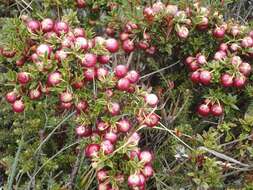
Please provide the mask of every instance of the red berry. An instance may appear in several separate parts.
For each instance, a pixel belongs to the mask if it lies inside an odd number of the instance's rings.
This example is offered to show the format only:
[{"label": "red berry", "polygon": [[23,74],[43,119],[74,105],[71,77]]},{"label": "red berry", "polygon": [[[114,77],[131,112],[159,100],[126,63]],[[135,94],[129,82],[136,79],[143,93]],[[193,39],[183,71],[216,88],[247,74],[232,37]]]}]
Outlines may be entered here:
[{"label": "red berry", "polygon": [[228,51],[228,45],[225,43],[221,43],[219,47],[220,52],[221,51],[225,51],[224,52]]},{"label": "red berry", "polygon": [[104,182],[109,176],[108,175],[108,171],[104,170],[106,169],[102,169],[98,171],[96,175],[97,176],[97,180],[100,182]]},{"label": "red berry", "polygon": [[89,126],[79,125],[81,126],[77,126],[75,129],[76,135],[80,137],[88,137],[92,135],[92,128]]},{"label": "red berry", "polygon": [[250,64],[245,62],[242,62],[239,66],[239,71],[245,76],[249,76],[249,75],[251,72],[252,68]]},{"label": "red berry", "polygon": [[89,81],[93,81],[96,77],[96,75],[97,73],[95,68],[88,68],[84,71],[83,75],[84,74],[85,79]]},{"label": "red berry", "polygon": [[29,91],[29,96],[31,100],[36,100],[40,98],[42,94],[40,90],[38,89],[34,89]]},{"label": "red berry", "polygon": [[78,37],[74,40],[76,41],[74,42],[76,47],[82,49],[84,51],[86,51],[88,49],[89,45],[88,44],[88,40],[86,38],[82,37]]},{"label": "red berry", "polygon": [[145,165],[142,171],[142,172],[144,175],[144,176],[148,178],[148,177],[152,177],[154,172],[153,169],[153,168],[150,164],[146,164],[148,165]]},{"label": "red berry", "polygon": [[199,79],[201,83],[205,85],[209,85],[211,82],[212,76],[210,72],[208,71],[204,70],[200,72],[200,74]]},{"label": "red berry", "polygon": [[98,121],[96,126],[99,131],[105,131],[109,126],[109,124],[103,121]]},{"label": "red berry", "polygon": [[121,120],[117,122],[117,129],[121,132],[125,133],[129,131],[132,127],[132,126],[129,120],[127,119],[121,119]]},{"label": "red berry", "polygon": [[72,102],[65,102],[67,103],[63,102],[60,102],[60,108],[68,110],[72,108]]},{"label": "red berry", "polygon": [[33,33],[35,33],[39,32],[39,31],[41,27],[41,26],[40,22],[35,20],[30,20],[32,21],[28,21],[27,24],[28,30]]},{"label": "red berry", "polygon": [[222,86],[226,87],[230,87],[233,86],[233,76],[229,75],[231,74],[224,73],[221,77],[220,81],[222,85]]},{"label": "red berry", "polygon": [[62,21],[59,21],[55,23],[54,28],[54,32],[59,35],[65,34],[69,32],[69,27],[67,23]]},{"label": "red berry", "polygon": [[16,101],[17,97],[16,93],[13,91],[12,92],[8,92],[5,97],[6,101],[10,103],[14,103]]},{"label": "red berry", "polygon": [[210,112],[210,109],[208,105],[206,104],[202,104],[198,106],[198,110],[197,111],[199,115],[204,116],[208,116]]},{"label": "red berry", "polygon": [[118,51],[119,49],[119,45],[116,39],[112,38],[108,39],[105,41],[105,46],[108,51],[112,53],[114,53]]},{"label": "red berry", "polygon": [[81,60],[81,65],[87,67],[94,67],[96,65],[97,61],[97,56],[93,54],[89,53],[87,53],[83,56],[85,57]]},{"label": "red berry", "polygon": [[157,106],[158,102],[159,101],[157,96],[154,94],[147,94],[145,97],[145,102],[152,107],[153,107]]},{"label": "red berry", "polygon": [[242,75],[238,76],[237,75],[234,79],[233,85],[234,87],[241,88],[245,86],[246,82],[246,77]]},{"label": "red berry", "polygon": [[114,149],[114,145],[110,142],[112,141],[106,140],[105,140],[101,142],[101,150],[107,155],[113,153]]},{"label": "red berry", "polygon": [[73,88],[76,89],[80,89],[84,87],[84,83],[81,79],[80,81],[76,81],[72,83]]},{"label": "red berry", "polygon": [[186,65],[190,65],[195,59],[194,57],[190,56],[186,58],[185,63]]},{"label": "red berry", "polygon": [[197,28],[200,30],[204,30],[208,28],[208,25],[209,21],[207,17],[202,17],[202,20],[197,24]]},{"label": "red berry", "polygon": [[129,81],[131,83],[135,83],[139,81],[140,76],[138,72],[134,70],[129,71],[126,76],[126,77]]},{"label": "red berry", "polygon": [[85,112],[87,110],[88,106],[88,105],[87,101],[83,100],[79,101],[76,105],[77,114],[78,113]]},{"label": "red berry", "polygon": [[214,116],[221,116],[223,113],[223,107],[219,104],[213,104],[211,107],[211,114]]},{"label": "red berry", "polygon": [[12,104],[12,108],[14,112],[19,113],[23,112],[25,108],[25,106],[22,100],[17,100]]},{"label": "red berry", "polygon": [[91,158],[97,155],[100,149],[100,145],[98,144],[89,144],[85,149],[85,155],[90,158]]},{"label": "red berry", "polygon": [[74,28],[73,33],[76,38],[79,37],[85,37],[85,32],[83,28]]},{"label": "red berry", "polygon": [[138,174],[133,174],[129,176],[128,179],[128,184],[131,188],[132,187],[140,186],[141,182],[141,180]]},{"label": "red berry", "polygon": [[129,143],[134,145],[138,145],[138,144],[140,140],[140,135],[136,132],[135,132],[129,137],[128,142]]},{"label": "red berry", "polygon": [[241,46],[245,48],[247,48],[252,47],[253,43],[253,39],[249,36],[247,36],[243,38],[241,42]]},{"label": "red berry", "polygon": [[73,97],[72,93],[71,93],[67,91],[65,92],[63,92],[60,94],[60,98],[61,102],[67,103],[72,101]]},{"label": "red berry", "polygon": [[152,156],[151,152],[147,151],[143,151],[141,152],[140,152],[139,156],[139,160],[145,164],[150,163],[153,159],[153,154]]},{"label": "red berry", "polygon": [[55,53],[55,59],[59,62],[60,62],[66,59],[68,55],[64,50],[57,50]]},{"label": "red berry", "polygon": [[214,58],[216,60],[221,60],[225,58],[226,56],[226,52],[219,50],[219,51],[215,53]]},{"label": "red berry", "polygon": [[128,91],[129,87],[130,87],[130,83],[128,79],[126,78],[122,78],[118,80],[117,84],[117,88],[122,91]]},{"label": "red berry", "polygon": [[128,53],[132,52],[134,49],[134,42],[128,39],[124,41],[123,42],[122,47],[125,52]]},{"label": "red berry", "polygon": [[104,138],[105,140],[109,140],[110,142],[114,144],[114,142],[115,144],[118,138],[118,136],[115,132],[111,131],[108,131],[110,132],[105,133]]},{"label": "red berry", "polygon": [[112,103],[108,105],[108,110],[111,115],[114,116],[118,115],[120,112],[120,105],[118,103],[114,102],[112,102]]},{"label": "red berry", "polygon": [[114,70],[115,74],[116,77],[121,78],[125,77],[128,71],[128,69],[126,65],[117,65]]},{"label": "red berry", "polygon": [[218,27],[216,28],[215,28],[213,32],[213,36],[216,38],[224,38],[225,34],[225,29],[222,27]]},{"label": "red berry", "polygon": [[206,57],[203,55],[199,55],[198,57],[197,55],[197,60],[196,60],[198,64],[202,65],[206,63],[207,61],[206,62]]},{"label": "red berry", "polygon": [[42,31],[46,33],[47,32],[49,32],[53,30],[54,26],[54,21],[53,20],[49,18],[46,18],[41,21],[41,25]]},{"label": "red berry", "polygon": [[129,34],[124,32],[122,33],[120,33],[120,39],[121,41],[125,41],[125,40],[129,39]]},{"label": "red berry", "polygon": [[196,62],[198,61],[194,61],[190,63],[189,62],[188,66],[191,71],[195,71],[199,69],[200,67],[198,63]]},{"label": "red berry", "polygon": [[102,64],[108,64],[110,60],[110,56],[108,55],[102,55],[98,56],[98,62]]},{"label": "red berry", "polygon": [[19,83],[23,85],[27,84],[30,80],[29,74],[26,72],[21,72],[17,74],[17,79]]},{"label": "red berry", "polygon": [[50,57],[50,55],[52,51],[52,49],[49,45],[45,44],[42,44],[38,46],[36,50],[36,54],[39,56],[45,56]]},{"label": "red berry", "polygon": [[48,85],[53,86],[54,86],[60,83],[62,79],[62,76],[60,72],[54,72],[50,74],[49,75],[47,81]]},{"label": "red berry", "polygon": [[199,79],[200,73],[199,71],[195,71],[191,74],[191,78],[190,76],[192,82],[197,83],[199,83],[200,77]]},{"label": "red berry", "polygon": [[154,113],[150,113],[152,114],[147,115],[145,119],[145,124],[149,127],[156,127],[154,126],[158,125],[160,119],[158,115]]},{"label": "red berry", "polygon": [[76,0],[77,7],[81,9],[81,8],[85,8],[86,6],[86,1],[84,0]]},{"label": "red berry", "polygon": [[97,69],[97,78],[102,81],[103,81],[108,74],[109,72],[107,68],[101,67]]}]

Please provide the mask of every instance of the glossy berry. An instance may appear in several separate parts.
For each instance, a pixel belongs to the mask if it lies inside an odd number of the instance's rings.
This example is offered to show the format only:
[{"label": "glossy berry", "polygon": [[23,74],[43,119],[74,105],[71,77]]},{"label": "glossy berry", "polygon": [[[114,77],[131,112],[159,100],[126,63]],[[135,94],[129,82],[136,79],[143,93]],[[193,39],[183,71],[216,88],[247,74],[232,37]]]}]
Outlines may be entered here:
[{"label": "glossy berry", "polygon": [[67,23],[62,21],[59,21],[55,23],[54,28],[54,32],[59,35],[65,34],[69,32],[69,27]]},{"label": "glossy berry", "polygon": [[134,70],[132,70],[128,72],[126,76],[126,77],[129,81],[130,83],[134,83],[133,84],[138,82],[140,78],[140,76],[138,72]]},{"label": "glossy berry", "polygon": [[219,104],[214,104],[211,106],[211,110],[210,111],[213,116],[221,116],[223,113],[223,107]]},{"label": "glossy berry", "polygon": [[229,75],[231,74],[223,73],[225,74],[222,74],[220,81],[221,85],[225,87],[229,87],[233,86],[233,76]]},{"label": "glossy berry", "polygon": [[67,91],[65,92],[63,92],[60,94],[60,98],[61,102],[67,103],[72,101],[73,97],[72,93],[71,93]]},{"label": "glossy berry", "polygon": [[83,56],[85,57],[81,60],[81,65],[87,67],[94,67],[96,65],[97,61],[97,56],[95,54],[87,53]]},{"label": "glossy berry", "polygon": [[237,75],[234,79],[233,86],[237,88],[241,88],[245,86],[246,82],[246,77],[242,75],[238,76]]},{"label": "glossy berry", "polygon": [[153,159],[153,154],[152,156],[151,152],[147,151],[143,151],[141,152],[140,152],[139,156],[139,160],[145,164],[150,163]]},{"label": "glossy berry", "polygon": [[102,169],[98,171],[97,172],[96,176],[98,181],[100,182],[104,182],[109,176],[108,177],[108,172],[104,169]]},{"label": "glossy berry", "polygon": [[84,51],[86,51],[88,49],[89,45],[88,44],[88,40],[83,37],[78,37],[74,40],[76,41],[74,42],[76,47],[82,49]]},{"label": "glossy berry", "polygon": [[141,182],[141,180],[138,174],[133,174],[129,176],[128,179],[128,185],[131,187],[135,187],[140,186]]},{"label": "glossy berry", "polygon": [[73,33],[76,38],[81,37],[85,37],[86,36],[85,31],[83,28],[74,28],[73,31]]},{"label": "glossy berry", "polygon": [[153,107],[157,106],[158,102],[159,101],[157,96],[154,94],[147,94],[145,97],[145,101],[149,106]]},{"label": "glossy berry", "polygon": [[77,136],[82,137],[87,137],[91,136],[92,132],[92,130],[90,126],[88,126],[80,125],[76,127],[75,130]]},{"label": "glossy berry", "polygon": [[116,77],[121,78],[125,77],[128,71],[128,69],[126,65],[117,65],[114,70],[115,74]]},{"label": "glossy berry", "polygon": [[12,108],[14,112],[19,113],[23,112],[25,108],[25,106],[22,100],[17,100],[12,104]]},{"label": "glossy berry", "polygon": [[97,155],[100,149],[100,145],[98,144],[89,144],[85,149],[85,155],[90,158],[91,158]]},{"label": "glossy berry", "polygon": [[134,47],[134,42],[128,39],[124,41],[123,42],[122,46],[123,50],[127,53],[130,53],[134,50],[135,46]]},{"label": "glossy berry", "polygon": [[117,139],[118,139],[118,135],[114,132],[112,131],[108,131],[110,132],[106,132],[104,135],[104,139],[107,140],[109,140],[112,144],[116,143]]},{"label": "glossy berry", "polygon": [[116,39],[112,38],[110,38],[106,40],[105,43],[105,47],[109,52],[114,53],[118,51],[119,49],[119,45]]},{"label": "glossy berry", "polygon": [[62,79],[62,77],[61,73],[57,72],[52,72],[54,73],[49,74],[47,81],[48,85],[53,86],[54,86],[60,83]]},{"label": "glossy berry", "polygon": [[108,64],[110,60],[110,56],[108,55],[101,55],[97,57],[97,61],[102,64]]},{"label": "glossy berry", "polygon": [[6,101],[10,103],[14,103],[16,101],[17,97],[16,93],[12,91],[13,92],[8,92],[5,96]]},{"label": "glossy berry", "polygon": [[132,127],[132,126],[129,120],[127,119],[122,119],[118,121],[117,124],[117,129],[121,132],[125,133],[129,131]]},{"label": "glossy berry", "polygon": [[42,31],[46,33],[47,32],[49,32],[53,30],[54,26],[54,21],[50,18],[46,18],[42,20],[41,23],[41,27]]},{"label": "glossy berry", "polygon": [[118,80],[117,85],[117,89],[118,89],[122,91],[128,91],[129,87],[130,87],[130,83],[128,79],[126,78],[122,78]]},{"label": "glossy berry", "polygon": [[45,44],[42,44],[38,46],[36,50],[36,54],[39,56],[45,56],[50,57],[52,50],[52,49],[49,45]]},{"label": "glossy berry", "polygon": [[225,34],[225,29],[222,27],[218,27],[216,28],[215,28],[213,32],[213,36],[216,38],[224,38]]},{"label": "glossy berry", "polygon": [[144,175],[144,176],[148,178],[148,177],[152,177],[154,172],[153,169],[153,168],[150,164],[146,164],[148,165],[145,165],[142,171],[142,172]]},{"label": "glossy berry", "polygon": [[96,126],[99,131],[105,131],[109,126],[109,124],[103,121],[98,121]]},{"label": "glossy berry", "polygon": [[202,70],[200,73],[199,77],[199,81],[203,84],[205,85],[209,85],[211,82],[212,76],[210,72],[205,70]]},{"label": "glossy berry", "polygon": [[83,73],[86,80],[91,81],[92,81],[96,78],[97,74],[96,69],[94,68],[88,68],[83,72],[85,73]]},{"label": "glossy berry", "polygon": [[83,100],[79,101],[76,105],[77,114],[78,113],[85,112],[87,110],[88,106],[88,105],[87,101]]},{"label": "glossy berry", "polygon": [[29,91],[29,96],[31,100],[36,100],[40,98],[42,94],[40,90],[38,89],[33,89]]},{"label": "glossy berry", "polygon": [[249,76],[252,70],[252,68],[250,64],[245,62],[242,62],[239,66],[239,71],[245,76]]},{"label": "glossy berry", "polygon": [[108,110],[111,115],[114,116],[118,115],[120,112],[120,105],[118,103],[114,102],[112,102],[112,103],[108,105]]},{"label": "glossy berry", "polygon": [[208,105],[206,104],[202,104],[198,106],[198,110],[197,111],[200,116],[208,116],[210,112],[210,109]]},{"label": "glossy berry", "polygon": [[103,140],[105,141],[102,141],[100,147],[101,145],[101,150],[107,155],[113,153],[114,149],[114,145],[110,142],[112,141],[107,140]]},{"label": "glossy berry", "polygon": [[21,72],[17,74],[17,79],[20,84],[23,85],[27,84],[30,80],[29,74],[26,72]]},{"label": "glossy berry", "polygon": [[149,114],[148,114],[145,119],[145,124],[149,127],[153,127],[157,126],[160,120],[159,116],[157,114],[153,113]]},{"label": "glossy berry", "polygon": [[200,73],[199,71],[194,71],[191,75],[190,77],[191,81],[195,83],[199,83],[200,77],[199,79]]},{"label": "glossy berry", "polygon": [[30,20],[32,21],[28,21],[27,24],[28,30],[33,33],[36,33],[40,31],[41,26],[40,22],[35,20]]}]

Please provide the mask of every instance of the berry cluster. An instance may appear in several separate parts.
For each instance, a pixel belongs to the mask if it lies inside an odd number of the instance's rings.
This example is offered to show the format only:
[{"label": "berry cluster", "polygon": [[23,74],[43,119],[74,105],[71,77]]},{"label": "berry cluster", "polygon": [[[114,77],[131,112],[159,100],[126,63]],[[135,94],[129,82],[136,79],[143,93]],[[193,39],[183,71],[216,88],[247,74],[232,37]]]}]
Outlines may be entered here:
[{"label": "berry cluster", "polygon": [[[15,80],[10,82],[16,87],[6,94],[6,99],[12,106],[14,112],[20,113],[24,111],[26,106],[39,101],[43,102],[46,98],[54,106],[56,110],[76,112],[76,121],[78,125],[75,130],[78,138],[81,139],[85,138],[87,145],[84,151],[85,156],[91,159],[92,165],[97,171],[97,178],[99,185],[99,189],[119,189],[128,185],[134,189],[145,189],[145,183],[153,173],[153,169],[151,163],[153,156],[148,150],[141,151],[138,147],[140,136],[137,132],[144,127],[153,127],[159,124],[159,116],[154,113],[157,107],[158,99],[156,95],[148,92],[137,85],[140,77],[138,71],[130,70],[126,65],[118,65],[113,68],[110,66],[111,58],[111,54],[119,51],[119,43],[113,38],[106,39],[102,37],[98,36],[92,39],[88,39],[84,28],[76,28],[72,29],[68,23],[63,21],[55,21],[49,18],[39,21],[26,18],[26,25],[31,37],[29,47],[24,53],[22,58],[15,63],[18,69]],[[9,53],[2,49],[0,53],[9,59]],[[125,181],[128,177],[128,183]]]}]

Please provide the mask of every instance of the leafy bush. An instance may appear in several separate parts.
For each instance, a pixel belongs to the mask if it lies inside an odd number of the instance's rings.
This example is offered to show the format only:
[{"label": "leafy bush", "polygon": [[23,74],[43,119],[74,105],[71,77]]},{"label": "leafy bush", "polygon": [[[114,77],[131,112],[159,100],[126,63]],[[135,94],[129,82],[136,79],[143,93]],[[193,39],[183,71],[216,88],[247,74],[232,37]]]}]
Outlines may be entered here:
[{"label": "leafy bush", "polygon": [[0,185],[5,189],[178,189],[225,189],[230,188],[252,189],[252,120],[252,63],[253,35],[250,22],[251,16],[251,3],[244,1],[172,1],[168,2],[124,1],[107,1],[79,0],[75,2],[67,0],[61,1],[16,1],[4,2],[1,6],[9,7],[5,10],[1,9],[0,56],[1,109],[0,114]]}]

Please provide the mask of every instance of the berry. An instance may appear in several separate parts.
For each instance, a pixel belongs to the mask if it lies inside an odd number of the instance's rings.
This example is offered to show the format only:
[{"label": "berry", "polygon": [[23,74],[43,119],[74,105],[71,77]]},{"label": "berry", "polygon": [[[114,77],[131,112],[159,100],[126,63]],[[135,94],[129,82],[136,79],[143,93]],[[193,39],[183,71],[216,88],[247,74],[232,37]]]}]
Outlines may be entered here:
[{"label": "berry", "polygon": [[114,144],[114,142],[115,144],[118,138],[118,135],[112,131],[108,131],[110,132],[105,133],[104,138],[105,140],[109,140],[110,142]]},{"label": "berry", "polygon": [[85,51],[88,49],[89,45],[88,44],[88,40],[83,37],[77,37],[75,40],[75,45],[77,48],[81,48],[84,52]]},{"label": "berry", "polygon": [[231,74],[224,73],[221,77],[220,82],[222,85],[222,86],[226,87],[230,87],[233,86],[233,76],[229,75]]},{"label": "berry", "polygon": [[130,87],[130,83],[128,79],[126,78],[122,78],[118,80],[117,84],[117,88],[122,91],[128,91],[129,87]]},{"label": "berry", "polygon": [[88,137],[92,135],[92,130],[90,126],[89,126],[79,125],[81,126],[77,126],[75,129],[76,135],[80,137]]},{"label": "berry", "polygon": [[100,182],[104,182],[108,177],[108,172],[104,169],[102,169],[98,171],[96,175],[97,176],[97,180]]},{"label": "berry", "polygon": [[197,83],[199,83],[200,77],[200,72],[199,71],[195,71],[191,74],[191,78],[190,76],[192,82]]},{"label": "berry", "polygon": [[249,74],[250,74],[252,69],[250,64],[245,62],[242,62],[239,66],[239,71],[245,76],[249,76]]},{"label": "berry", "polygon": [[17,74],[17,79],[20,84],[23,85],[27,84],[30,80],[29,74],[26,72],[21,72]]},{"label": "berry", "polygon": [[186,39],[188,37],[189,33],[189,31],[187,27],[183,26],[182,26],[178,29],[177,34],[181,39]]},{"label": "berry", "polygon": [[116,77],[121,78],[125,77],[128,71],[128,70],[127,66],[123,65],[117,65],[114,70],[115,74]]},{"label": "berry", "polygon": [[218,27],[216,28],[215,28],[213,32],[213,36],[216,38],[224,38],[225,34],[225,29],[222,27]]},{"label": "berry", "polygon": [[157,125],[158,125],[160,119],[158,115],[154,113],[152,113],[148,115],[147,116],[145,119],[145,124],[149,127],[153,127]]},{"label": "berry", "polygon": [[245,86],[246,82],[246,77],[242,75],[238,76],[237,75],[234,79],[233,86],[237,88],[241,88]]},{"label": "berry", "polygon": [[104,131],[109,127],[108,123],[101,121],[97,122],[97,126],[96,124],[98,130],[100,131]]},{"label": "berry", "polygon": [[132,127],[132,126],[129,120],[127,119],[121,119],[121,120],[117,122],[117,129],[121,132],[125,133],[129,131]]},{"label": "berry", "polygon": [[35,33],[39,32],[39,31],[41,27],[41,26],[40,22],[35,20],[30,20],[32,21],[28,21],[27,24],[28,30],[33,33]]},{"label": "berry", "polygon": [[97,73],[95,68],[88,68],[84,71],[83,75],[84,74],[85,79],[89,81],[93,81],[96,77],[96,75]]},{"label": "berry", "polygon": [[134,48],[134,42],[128,39],[124,41],[123,42],[122,47],[123,49],[126,53],[130,53],[134,50],[135,46]]},{"label": "berry", "polygon": [[84,56],[84,57],[81,61],[81,65],[87,67],[93,67],[95,66],[97,62],[97,58],[96,55],[90,53],[86,53]]},{"label": "berry", "polygon": [[116,39],[112,38],[108,39],[105,41],[105,46],[108,51],[112,53],[114,53],[118,51],[119,49],[119,45]]},{"label": "berry", "polygon": [[67,103],[72,101],[73,97],[73,95],[69,92],[65,91],[67,92],[63,92],[60,94],[60,98],[61,102]]},{"label": "berry", "polygon": [[106,76],[107,76],[109,72],[107,68],[101,67],[97,69],[97,74],[96,74],[98,79],[102,81],[103,80],[104,80]]},{"label": "berry", "polygon": [[52,51],[52,49],[49,45],[45,44],[42,44],[38,46],[36,50],[36,54],[39,56],[45,56],[50,57],[50,55]]},{"label": "berry", "polygon": [[54,32],[59,35],[65,34],[69,32],[69,27],[67,23],[62,21],[59,21],[55,23],[54,28]]},{"label": "berry", "polygon": [[97,155],[100,149],[100,145],[98,144],[89,144],[85,149],[85,155],[90,158],[91,158]]},{"label": "berry", "polygon": [[215,116],[221,116],[223,113],[223,107],[219,104],[214,104],[211,106],[211,110],[210,110],[212,115]]},{"label": "berry", "polygon": [[87,110],[88,106],[88,105],[87,101],[83,100],[79,101],[76,105],[77,114],[78,113],[85,112]]},{"label": "berry", "polygon": [[146,164],[148,165],[145,165],[142,171],[142,172],[144,175],[144,176],[148,178],[149,177],[153,176],[154,170],[153,172],[153,168],[150,164]]},{"label": "berry", "polygon": [[145,164],[150,163],[153,159],[153,155],[148,151],[143,151],[141,152],[140,152],[139,156],[139,160]]},{"label": "berry", "polygon": [[149,106],[153,107],[157,106],[158,102],[158,97],[154,94],[147,94],[145,97],[145,101]]},{"label": "berry", "polygon": [[22,100],[17,100],[12,104],[12,108],[14,112],[19,113],[23,112],[25,108],[25,106]]},{"label": "berry", "polygon": [[118,115],[120,112],[120,105],[118,103],[114,102],[112,102],[112,103],[108,105],[108,110],[111,115],[114,116]]},{"label": "berry", "polygon": [[134,83],[138,82],[140,77],[138,72],[134,70],[129,71],[126,76],[126,77],[129,81],[129,82],[134,84]]},{"label": "berry", "polygon": [[54,21],[53,20],[49,18],[46,18],[41,21],[41,26],[42,30],[44,33],[52,31],[54,27]]},{"label": "berry", "polygon": [[40,98],[42,94],[40,90],[38,89],[34,89],[29,91],[29,96],[31,100],[36,100]]},{"label": "berry", "polygon": [[85,37],[85,35],[86,37],[85,32],[83,28],[74,28],[73,33],[76,38],[81,37]]},{"label": "berry", "polygon": [[77,7],[81,9],[81,8],[85,8],[86,6],[86,1],[84,0],[76,0]]},{"label": "berry", "polygon": [[112,141],[106,140],[105,140],[101,142],[101,150],[107,155],[113,153],[114,149],[114,147],[112,143],[110,142]]},{"label": "berry", "polygon": [[98,55],[97,61],[102,64],[108,64],[110,60],[110,56],[108,55],[100,55],[99,57]]},{"label": "berry", "polygon": [[132,187],[140,186],[141,182],[141,180],[138,174],[133,174],[129,176],[128,179],[128,184],[131,188]]},{"label": "berry", "polygon": [[68,55],[64,50],[57,50],[55,53],[55,59],[59,62],[60,62],[66,59]]},{"label": "berry", "polygon": [[8,92],[5,96],[6,101],[10,103],[14,103],[16,101],[17,97],[16,93],[13,91],[12,92]]},{"label": "berry", "polygon": [[206,104],[202,104],[198,106],[198,110],[197,111],[200,116],[208,116],[210,112],[210,109],[208,105]]},{"label": "berry", "polygon": [[211,82],[212,76],[210,72],[205,70],[202,70],[200,73],[199,78],[200,82],[205,85],[209,85]]},{"label": "berry", "polygon": [[60,83],[62,79],[62,76],[60,72],[54,72],[50,74],[49,75],[47,81],[48,85],[53,86],[54,86]]}]

